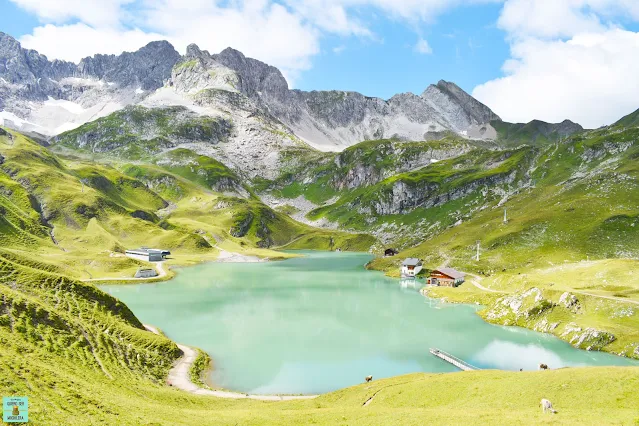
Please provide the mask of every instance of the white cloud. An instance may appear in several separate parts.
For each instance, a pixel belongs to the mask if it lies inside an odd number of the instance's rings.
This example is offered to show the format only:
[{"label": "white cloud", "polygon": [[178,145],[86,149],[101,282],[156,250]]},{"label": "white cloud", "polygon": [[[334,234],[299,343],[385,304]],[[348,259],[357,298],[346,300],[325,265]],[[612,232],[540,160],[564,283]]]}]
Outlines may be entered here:
[{"label": "white cloud", "polygon": [[230,45],[246,54],[276,66],[292,78],[311,66],[311,58],[320,51],[320,43],[323,35],[330,34],[346,37],[365,37],[377,40],[374,30],[366,23],[379,11],[394,18],[410,21],[412,26],[419,22],[428,22],[448,9],[464,4],[495,2],[501,0],[227,0],[17,0],[10,0],[36,15],[45,25],[35,28],[32,33],[21,38],[25,45],[51,57],[76,61],[82,57],[97,53],[118,53],[125,50],[135,50],[152,40],[167,39],[182,53],[188,43],[196,43],[202,48],[215,53]]},{"label": "white cloud", "polygon": [[121,31],[122,30],[104,28],[98,30],[84,24],[80,24],[56,26],[51,24],[35,28],[32,34],[23,36],[20,41],[25,48],[35,49],[51,58],[62,59],[75,62],[79,62],[83,57],[91,56],[97,52],[105,54],[118,54],[124,51],[134,51],[154,40],[166,38],[156,33],[146,33],[138,29]]},{"label": "white cloud", "polygon": [[512,56],[502,66],[504,76],[477,86],[472,94],[486,104],[506,121],[527,122],[534,119],[556,122],[568,118],[590,128],[609,124],[639,107],[639,86],[636,82],[639,74],[639,33],[623,30],[618,20],[639,19],[639,1],[633,0],[506,0],[497,25],[507,32]]},{"label": "white cloud", "polygon": [[120,21],[123,5],[130,3],[135,0],[22,0],[10,0],[15,4],[35,14],[44,22],[63,23],[73,19],[79,20],[92,26],[102,27],[107,26],[117,26]]},{"label": "white cloud", "polygon": [[[242,51],[245,55],[263,60],[288,72],[303,70],[310,67],[310,58],[319,52],[319,32],[281,5],[262,0],[248,0],[234,3],[236,7],[220,7],[196,0],[191,0],[189,5],[183,1],[165,0],[153,4],[144,14],[147,25],[172,40],[181,52],[190,43],[196,43],[202,48],[215,53],[227,47],[232,47]],[[202,3],[200,8],[195,3]]]},{"label": "white cloud", "polygon": [[342,45],[338,45],[340,46],[337,46],[332,49],[333,53],[338,54],[342,53],[346,48],[346,46]]},{"label": "white cloud", "polygon": [[432,49],[426,39],[420,38],[414,47],[414,50],[419,53],[424,54],[432,54]]},{"label": "white cloud", "polygon": [[617,17],[629,17],[639,21],[639,1],[635,0],[506,0],[497,25],[513,36],[520,37],[530,36],[544,38],[562,38],[571,37],[579,33],[604,31],[615,25],[611,22]]},{"label": "white cloud", "polygon": [[587,31],[600,31],[603,26],[599,17],[594,12],[584,9],[584,0],[507,0],[498,21],[498,26],[511,34],[522,36],[557,37],[564,37]]},{"label": "white cloud", "polygon": [[639,85],[636,80],[639,73],[639,33],[614,28],[601,32],[582,33],[567,40],[545,40],[530,38],[516,42],[511,46],[512,58],[504,64],[505,76],[480,85],[474,89],[473,96],[489,106],[506,121],[527,122],[535,118],[551,122],[556,122],[569,118],[587,127],[594,128],[604,124],[609,124],[639,107]]}]

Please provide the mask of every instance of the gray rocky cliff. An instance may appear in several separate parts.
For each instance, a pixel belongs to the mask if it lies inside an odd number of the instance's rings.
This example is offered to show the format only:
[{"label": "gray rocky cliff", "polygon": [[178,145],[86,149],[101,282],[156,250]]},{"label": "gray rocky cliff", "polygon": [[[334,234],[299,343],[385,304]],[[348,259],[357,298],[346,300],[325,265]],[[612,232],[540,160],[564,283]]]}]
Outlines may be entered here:
[{"label": "gray rocky cliff", "polygon": [[218,54],[212,55],[192,44],[174,70],[172,82],[180,91],[193,93],[204,88],[214,88],[239,92],[255,102],[256,106],[263,109],[286,125],[305,141],[321,149],[338,150],[364,140],[394,137],[405,140],[416,140],[431,139],[432,135],[439,136],[448,130],[462,135],[483,139],[493,137],[495,132],[479,133],[473,128],[490,127],[489,122],[500,117],[452,83],[441,81],[435,86],[431,86],[420,96],[410,93],[398,94],[387,100],[367,96],[351,91],[312,91],[290,90],[284,77],[278,69],[255,59],[246,57],[240,52],[229,47]]},{"label": "gray rocky cliff", "polygon": [[[35,51],[22,48],[19,42],[7,34],[0,33],[0,123],[24,131],[54,136],[128,106],[139,104],[149,107],[184,106],[201,115],[220,115],[237,123],[236,136],[242,147],[265,140],[268,153],[279,145],[292,146],[305,143],[324,151],[338,151],[365,140],[388,139],[411,141],[440,139],[450,131],[467,139],[494,140],[498,134],[491,124],[499,121],[499,116],[453,83],[442,81],[430,86],[420,95],[409,93],[398,94],[386,100],[350,91],[312,91],[290,90],[284,75],[276,68],[229,47],[218,54],[212,54],[191,44],[183,57],[166,41],[152,42],[136,51],[113,55],[100,54],[82,59],[79,64],[56,60],[52,61]],[[564,121],[554,131],[569,134],[579,125]],[[249,168],[250,159],[239,166],[253,174],[259,172]],[[237,159],[235,148],[224,154]],[[274,157],[269,164],[280,161]]]},{"label": "gray rocky cliff", "polygon": [[119,55],[104,55],[100,54],[82,59],[78,65],[76,75],[83,77],[90,77],[116,83],[122,86],[136,86],[144,90],[154,90],[163,86],[164,82],[170,77],[172,68],[180,58],[179,54],[168,41],[156,41],[148,44],[135,52],[124,52]]}]

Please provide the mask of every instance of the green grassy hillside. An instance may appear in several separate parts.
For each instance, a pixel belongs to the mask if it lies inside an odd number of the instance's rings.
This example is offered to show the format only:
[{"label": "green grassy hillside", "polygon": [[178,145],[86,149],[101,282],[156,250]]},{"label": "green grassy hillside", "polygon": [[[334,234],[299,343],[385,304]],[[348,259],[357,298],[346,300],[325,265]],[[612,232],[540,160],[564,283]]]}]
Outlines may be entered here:
[{"label": "green grassy hillside", "polygon": [[0,137],[0,207],[4,213],[0,221],[0,239],[4,246],[19,250],[36,251],[47,260],[65,267],[65,273],[76,278],[129,277],[143,264],[123,256],[124,250],[142,245],[166,248],[175,253],[173,264],[188,264],[217,258],[219,244],[232,250],[269,257],[280,257],[288,255],[262,250],[295,242],[297,248],[314,248],[311,244],[327,242],[332,238],[344,241],[344,247],[365,252],[374,242],[374,238],[330,231],[320,231],[297,222],[261,203],[231,170],[217,161],[185,149],[176,149],[160,156],[148,156],[145,162],[131,163],[116,161],[97,163],[84,158],[54,154],[46,148],[15,132]]},{"label": "green grassy hillside", "polygon": [[226,140],[232,128],[232,123],[225,119],[215,119],[208,117],[201,117],[184,107],[178,106],[159,108],[147,108],[140,106],[131,106],[57,136],[54,141],[59,146],[91,154],[107,153],[112,156],[134,160],[143,159],[151,155],[157,154],[166,149],[175,147],[180,142],[199,140],[214,143]]},{"label": "green grassy hillside", "polygon": [[[636,303],[639,299],[635,271],[639,265],[639,170],[636,160],[639,156],[639,132],[635,127],[622,130],[602,129],[573,137],[565,143],[538,150],[523,170],[528,182],[514,191],[498,193],[499,197],[482,196],[482,206],[455,224],[433,234],[420,244],[405,249],[396,258],[378,258],[368,266],[397,276],[401,259],[412,256],[423,259],[428,270],[446,264],[480,276],[483,287],[503,293],[492,293],[475,288],[471,282],[480,280],[472,278],[459,289],[431,289],[429,294],[460,302],[478,302],[487,306],[481,315],[488,321],[509,325],[517,325],[554,334],[578,347],[597,349],[639,358],[639,340]],[[426,227],[439,218],[425,211]],[[475,260],[477,241],[481,246],[480,261]],[[508,220],[504,223],[504,209]]]},{"label": "green grassy hillside", "polygon": [[[327,394],[312,400],[270,403],[196,396],[164,386],[164,378],[180,351],[172,341],[146,331],[128,307],[91,284],[73,279],[129,276],[142,264],[120,255],[126,247],[146,245],[171,249],[175,254],[174,264],[187,264],[216,258],[219,249],[276,257],[285,255],[272,248],[304,248],[366,250],[376,240],[369,235],[314,229],[266,206],[255,194],[265,192],[291,199],[302,195],[318,206],[308,217],[328,220],[350,229],[369,232],[403,249],[398,257],[373,260],[369,267],[396,274],[400,260],[409,256],[423,258],[427,269],[447,264],[477,275],[457,289],[432,289],[429,294],[456,302],[476,302],[485,305],[480,314],[488,321],[550,332],[584,349],[603,350],[639,358],[636,264],[639,256],[639,144],[639,132],[630,118],[614,127],[578,134],[559,144],[552,141],[510,149],[447,138],[429,142],[373,141],[353,147],[340,154],[290,153],[290,167],[275,181],[244,182],[224,164],[182,148],[158,155],[176,139],[224,131],[222,123],[194,123],[188,128],[175,128],[192,118],[184,110],[152,112],[127,109],[123,131],[105,120],[87,125],[62,144],[80,151],[84,158],[56,154],[14,131],[0,137],[0,390],[3,395],[28,395],[33,424],[430,424],[639,424],[637,368],[579,368],[527,373],[490,371],[450,374],[417,374],[380,380]],[[130,143],[147,126],[162,130],[144,144]],[[550,398],[559,414],[541,414],[539,399]],[[99,151],[116,152],[102,163],[90,161],[87,154]],[[477,240],[483,247],[480,261],[472,260]],[[508,222],[503,222],[503,208],[508,208]],[[179,124],[170,120],[182,114]]]},{"label": "green grassy hillside", "polygon": [[583,130],[581,126],[568,120],[558,123],[549,123],[538,120],[534,120],[528,123],[511,123],[495,120],[490,123],[497,132],[497,143],[501,146],[517,146],[523,144],[534,146],[543,146],[557,142]]},{"label": "green grassy hillside", "polygon": [[[639,190],[639,167],[636,161],[639,156],[638,129],[629,129],[619,132],[593,132],[585,136],[575,137],[565,144],[555,145],[536,152],[532,159],[521,171],[527,177],[529,184],[520,186],[517,191],[492,198],[494,202],[466,217],[455,226],[448,228],[421,244],[406,250],[403,254],[427,259],[435,266],[444,259],[450,259],[459,266],[474,271],[496,271],[552,265],[567,261],[614,258],[639,258]],[[473,260],[477,240],[481,242],[482,252],[480,263]],[[504,224],[504,209],[507,209],[507,222]],[[381,267],[390,259],[378,261]],[[454,165],[450,162],[448,168],[454,170]]]}]

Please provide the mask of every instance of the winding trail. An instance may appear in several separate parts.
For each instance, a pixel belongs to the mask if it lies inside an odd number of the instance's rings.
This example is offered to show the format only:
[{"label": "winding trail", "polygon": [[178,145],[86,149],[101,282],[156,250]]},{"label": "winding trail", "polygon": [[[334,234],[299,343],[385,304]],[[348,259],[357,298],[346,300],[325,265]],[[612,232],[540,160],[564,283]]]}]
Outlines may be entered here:
[{"label": "winding trail", "polygon": [[[313,399],[320,395],[258,395],[227,391],[221,391],[202,388],[192,382],[190,378],[190,370],[197,356],[197,351],[188,346],[175,343],[183,353],[183,357],[179,358],[169,372],[167,379],[168,384],[179,389],[198,395],[205,395],[229,399],[248,399],[268,401],[288,401],[292,400]],[[144,324],[144,326],[147,330],[156,334],[161,334],[157,328],[153,326]]]},{"label": "winding trail", "polygon": [[158,275],[154,277],[139,278],[131,277],[124,277],[116,278],[118,277],[104,278],[97,278],[85,279],[79,280],[84,282],[101,281],[138,281],[153,280],[160,279],[166,277],[167,273],[164,267],[163,262],[156,262],[155,265]]},{"label": "winding trail", "polygon": [[496,293],[501,294],[508,294],[509,292],[491,289],[484,286],[480,284],[481,278],[477,275],[465,272],[466,276],[473,277],[468,281],[473,285],[481,290],[488,292]]},{"label": "winding trail", "polygon": [[581,294],[593,297],[601,298],[624,303],[629,303],[637,305],[639,305],[639,301],[637,301],[630,299],[622,298],[611,296],[599,295],[580,291],[576,290],[572,290],[573,293]]},{"label": "winding trail", "polygon": [[[639,301],[634,300],[625,298],[621,298],[613,296],[600,295],[581,291],[574,289],[566,289],[565,291],[577,294],[580,294],[592,297],[604,299],[624,303],[628,303],[636,305],[639,305]],[[467,280],[476,287],[484,291],[501,294],[510,294],[511,292],[496,290],[485,287],[482,285],[480,283],[481,278],[477,275],[465,272],[466,275],[473,278]]]}]

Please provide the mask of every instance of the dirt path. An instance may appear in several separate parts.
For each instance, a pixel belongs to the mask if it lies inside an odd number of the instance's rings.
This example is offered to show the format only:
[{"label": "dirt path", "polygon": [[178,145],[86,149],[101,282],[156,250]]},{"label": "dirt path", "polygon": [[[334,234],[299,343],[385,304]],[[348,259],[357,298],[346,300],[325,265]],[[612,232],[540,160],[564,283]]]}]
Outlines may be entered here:
[{"label": "dirt path", "polygon": [[[568,289],[564,290],[572,293],[580,294],[592,297],[610,300],[619,302],[624,303],[628,303],[636,305],[639,305],[639,301],[635,301],[635,300],[610,296],[601,295],[585,292],[573,289]],[[464,273],[468,276],[473,278],[467,280],[476,287],[484,291],[495,293],[503,294],[507,294],[511,292],[495,290],[485,287],[478,282],[482,279],[478,276],[470,273]]]},{"label": "dirt path", "polygon": [[593,297],[601,298],[620,302],[625,303],[629,303],[637,305],[639,305],[639,301],[631,300],[633,299],[620,298],[612,296],[607,296],[594,294],[575,290],[571,290],[572,293],[581,294]]},{"label": "dirt path", "polygon": [[501,294],[506,294],[510,292],[491,289],[484,286],[480,284],[481,279],[479,276],[472,274],[468,273],[464,273],[467,274],[465,275],[472,278],[468,280],[468,281],[476,287],[483,291]]},{"label": "dirt path", "polygon": [[155,265],[158,275],[154,277],[141,278],[127,277],[122,277],[118,278],[114,277],[106,278],[97,278],[85,279],[79,280],[84,282],[101,281],[140,281],[160,279],[166,277],[167,273],[164,267],[163,262],[156,262]]},{"label": "dirt path", "polygon": [[[174,365],[169,372],[167,379],[167,383],[176,388],[198,395],[205,395],[229,399],[249,399],[269,401],[283,401],[315,398],[319,395],[256,395],[234,392],[213,390],[202,388],[195,384],[191,381],[189,372],[197,356],[197,351],[186,345],[176,344],[184,354]],[[160,334],[156,327],[148,325],[144,325],[147,330],[156,334]]]}]

